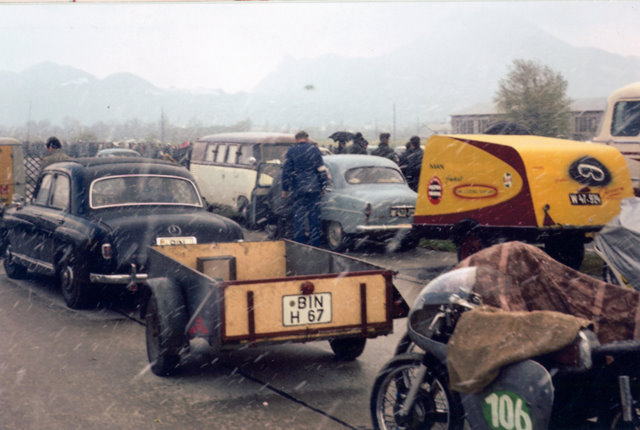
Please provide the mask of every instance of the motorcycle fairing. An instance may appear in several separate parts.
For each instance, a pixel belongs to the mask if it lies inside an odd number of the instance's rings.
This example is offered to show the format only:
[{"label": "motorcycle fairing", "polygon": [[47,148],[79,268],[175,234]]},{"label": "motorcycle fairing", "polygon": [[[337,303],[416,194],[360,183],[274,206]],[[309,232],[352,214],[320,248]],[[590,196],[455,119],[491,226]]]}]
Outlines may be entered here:
[{"label": "motorcycle fairing", "polygon": [[460,394],[469,425],[472,429],[487,430],[529,430],[546,429],[549,424],[554,398],[554,390],[550,374],[543,366],[532,360],[525,360],[505,367],[494,381],[479,393],[467,394]]}]

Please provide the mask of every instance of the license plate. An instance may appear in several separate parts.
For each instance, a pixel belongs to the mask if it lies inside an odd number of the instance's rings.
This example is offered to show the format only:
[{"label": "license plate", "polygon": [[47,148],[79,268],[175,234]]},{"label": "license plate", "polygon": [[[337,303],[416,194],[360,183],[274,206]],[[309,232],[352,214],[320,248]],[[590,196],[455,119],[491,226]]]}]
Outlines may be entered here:
[{"label": "license plate", "polygon": [[169,245],[180,245],[193,244],[197,244],[197,238],[192,236],[190,237],[156,237],[156,244],[160,246]]},{"label": "license plate", "polygon": [[282,297],[282,302],[283,316],[282,320],[285,327],[303,325],[329,323],[332,321],[332,316],[331,293],[318,293],[316,294],[292,295],[287,295]]},{"label": "license plate", "polygon": [[393,217],[409,217],[414,215],[415,207],[409,206],[398,206],[396,207],[391,207],[390,210],[390,216]]},{"label": "license plate", "polygon": [[569,196],[571,205],[602,205],[602,201],[600,195],[596,193],[570,193]]}]

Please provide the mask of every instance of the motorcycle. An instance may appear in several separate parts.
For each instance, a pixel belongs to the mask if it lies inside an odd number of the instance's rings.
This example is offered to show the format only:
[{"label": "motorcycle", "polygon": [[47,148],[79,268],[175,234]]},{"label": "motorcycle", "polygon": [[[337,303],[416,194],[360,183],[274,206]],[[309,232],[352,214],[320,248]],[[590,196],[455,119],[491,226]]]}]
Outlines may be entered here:
[{"label": "motorcycle", "polygon": [[[474,285],[480,277],[494,277],[496,282],[509,282],[508,276],[486,267],[466,267],[443,274],[427,284],[418,296],[407,319],[407,334],[400,343],[393,358],[382,367],[374,382],[370,400],[370,411],[375,429],[492,429],[515,430],[574,428],[640,429],[639,375],[640,341],[621,341],[601,345],[591,328],[580,327],[564,347],[531,357],[521,358],[500,366],[497,376],[473,390],[465,389],[465,384],[479,382],[473,378],[461,380],[452,364],[454,350],[451,346],[459,323],[467,312],[467,327],[471,310],[482,310],[482,298],[474,290]],[[519,339],[522,333],[507,333],[512,339]],[[567,319],[575,317],[552,312]]]}]

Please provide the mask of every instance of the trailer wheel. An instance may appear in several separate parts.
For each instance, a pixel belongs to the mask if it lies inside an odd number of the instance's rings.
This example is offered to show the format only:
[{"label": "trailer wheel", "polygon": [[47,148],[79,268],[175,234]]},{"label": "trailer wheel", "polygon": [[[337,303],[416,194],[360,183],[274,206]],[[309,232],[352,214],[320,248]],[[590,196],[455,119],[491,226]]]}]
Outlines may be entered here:
[{"label": "trailer wheel", "polygon": [[181,329],[177,327],[173,327],[171,323],[171,318],[163,318],[160,314],[156,296],[151,294],[146,307],[146,313],[145,317],[146,329],[145,329],[147,353],[152,372],[156,375],[161,376],[169,376],[174,372],[180,361],[180,353],[187,341]]},{"label": "trailer wheel", "polygon": [[583,235],[569,235],[550,238],[545,242],[545,252],[553,258],[563,264],[576,270],[580,268],[584,258],[584,239]]},{"label": "trailer wheel", "polygon": [[470,256],[483,249],[485,246],[484,242],[480,236],[476,232],[470,231],[460,238],[456,243],[458,261],[461,261]]},{"label": "trailer wheel", "polygon": [[355,338],[341,338],[331,339],[329,342],[332,349],[335,355],[336,359],[346,361],[354,360],[361,355],[364,350],[366,343],[366,338],[362,337]]}]

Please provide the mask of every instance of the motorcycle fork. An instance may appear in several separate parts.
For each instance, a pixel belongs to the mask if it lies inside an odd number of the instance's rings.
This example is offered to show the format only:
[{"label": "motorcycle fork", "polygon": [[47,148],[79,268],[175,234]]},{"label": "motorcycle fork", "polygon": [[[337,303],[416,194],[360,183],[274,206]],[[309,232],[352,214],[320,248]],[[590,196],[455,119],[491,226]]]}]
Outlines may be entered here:
[{"label": "motorcycle fork", "polygon": [[618,383],[620,392],[621,414],[622,421],[625,423],[629,423],[637,421],[636,414],[634,408],[634,404],[630,386],[630,380],[629,376],[625,375],[619,375],[618,378]]},{"label": "motorcycle fork", "polygon": [[411,382],[410,388],[404,403],[399,413],[400,415],[404,417],[408,416],[415,401],[418,392],[427,372],[427,366],[422,362],[414,379]]}]

